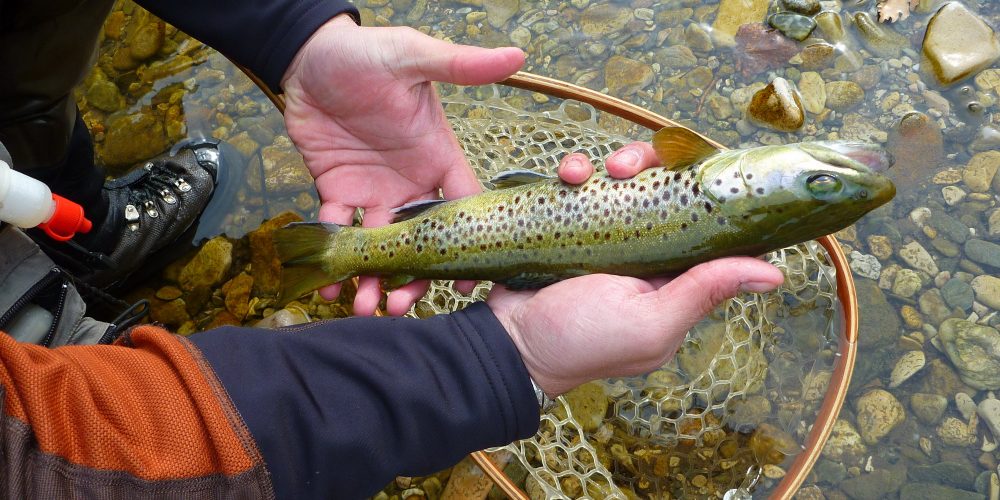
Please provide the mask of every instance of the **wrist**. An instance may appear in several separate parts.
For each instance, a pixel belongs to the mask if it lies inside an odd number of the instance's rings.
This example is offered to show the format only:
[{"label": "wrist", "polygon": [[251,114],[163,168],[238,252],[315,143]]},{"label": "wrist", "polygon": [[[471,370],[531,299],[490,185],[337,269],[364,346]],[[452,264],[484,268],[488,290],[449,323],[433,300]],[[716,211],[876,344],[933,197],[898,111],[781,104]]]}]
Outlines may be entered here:
[{"label": "wrist", "polygon": [[548,375],[542,364],[535,359],[528,344],[524,338],[521,317],[519,307],[509,307],[505,308],[494,308],[494,314],[507,333],[518,352],[529,375],[529,379],[539,404],[540,409],[544,413],[548,411],[554,403],[555,398],[559,396],[562,391],[555,391],[554,378]]},{"label": "wrist", "polygon": [[[352,30],[360,27],[351,13],[345,12],[331,18],[314,32],[299,49],[286,70],[280,81],[280,85],[283,90],[287,91],[286,83],[291,79],[299,72],[303,60],[313,44],[321,37],[326,36],[329,32]],[[337,34],[333,36],[343,36],[343,34]]]}]

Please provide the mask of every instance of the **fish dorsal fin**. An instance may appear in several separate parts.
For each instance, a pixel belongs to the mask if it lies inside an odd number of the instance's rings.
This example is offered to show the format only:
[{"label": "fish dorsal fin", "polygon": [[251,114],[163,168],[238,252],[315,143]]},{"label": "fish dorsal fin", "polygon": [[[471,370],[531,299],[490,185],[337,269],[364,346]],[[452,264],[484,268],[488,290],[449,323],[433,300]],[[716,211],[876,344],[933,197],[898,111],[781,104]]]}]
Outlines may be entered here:
[{"label": "fish dorsal fin", "polygon": [[495,189],[503,189],[542,181],[552,179],[552,176],[528,170],[513,170],[500,173],[489,182]]},{"label": "fish dorsal fin", "polygon": [[426,211],[447,201],[442,199],[434,200],[420,200],[408,203],[390,210],[390,212],[393,216],[392,222],[398,222],[411,219]]},{"label": "fish dorsal fin", "polygon": [[681,127],[664,127],[655,133],[652,140],[653,147],[663,167],[672,170],[683,168],[696,163],[719,152],[719,149],[691,130]]}]

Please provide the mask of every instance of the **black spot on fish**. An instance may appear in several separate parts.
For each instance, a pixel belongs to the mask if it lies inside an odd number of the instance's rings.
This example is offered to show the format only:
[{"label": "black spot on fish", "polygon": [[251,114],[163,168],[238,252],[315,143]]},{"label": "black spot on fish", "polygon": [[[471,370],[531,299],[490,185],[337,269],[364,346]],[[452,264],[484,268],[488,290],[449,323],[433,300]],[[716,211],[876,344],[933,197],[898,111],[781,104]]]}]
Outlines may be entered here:
[{"label": "black spot on fish", "polygon": [[631,189],[635,189],[637,185],[634,181],[632,182],[631,182],[629,186]]},{"label": "black spot on fish", "polygon": [[652,230],[653,226],[652,222],[647,222],[645,228],[646,226],[646,230]]},{"label": "black spot on fish", "polygon": [[537,197],[537,202],[540,206],[541,205],[545,203],[545,199],[543,197],[539,197],[538,199]]},{"label": "black spot on fish", "polygon": [[645,199],[644,201],[643,199],[643,208],[649,208],[650,204],[650,200],[649,199]]},{"label": "black spot on fish", "polygon": [[720,216],[720,217],[717,218],[717,221],[719,225],[724,225],[726,224],[726,220],[725,218]]},{"label": "black spot on fish", "polygon": [[688,202],[688,197],[686,194],[682,194],[680,198],[680,202],[682,206],[687,206]]},{"label": "black spot on fish", "polygon": [[564,197],[567,195],[567,191],[564,189],[559,191],[559,196]]},{"label": "black spot on fish", "polygon": [[745,177],[749,180],[753,179],[753,174],[751,173],[747,173]]},{"label": "black spot on fish", "polygon": [[416,251],[418,252],[422,252],[423,248],[423,245],[419,244],[417,245],[416,246]]},{"label": "black spot on fish", "polygon": [[722,196],[721,195],[718,199],[719,203],[721,204],[726,202],[726,198]]},{"label": "black spot on fish", "polygon": [[525,226],[525,222],[523,219],[519,219],[517,222],[517,224],[519,227],[523,227]]},{"label": "black spot on fish", "polygon": [[657,189],[660,187],[661,183],[660,181],[655,181],[652,186],[652,189]]},{"label": "black spot on fish", "polygon": [[609,217],[610,215],[610,209],[605,209],[603,213],[604,217]]},{"label": "black spot on fish", "polygon": [[441,255],[445,255],[447,254],[447,250],[443,248],[439,250],[439,252]]},{"label": "black spot on fish", "polygon": [[723,181],[720,179],[716,179],[715,184],[717,185],[721,185]]},{"label": "black spot on fish", "polygon": [[760,187],[759,187],[754,190],[758,193],[757,194],[763,195],[764,193],[764,188]]},{"label": "black spot on fish", "polygon": [[730,190],[731,193],[736,194],[739,192],[739,189],[735,187],[732,187]]},{"label": "black spot on fish", "polygon": [[365,254],[367,255],[363,255],[363,261],[369,261],[369,255]]},{"label": "black spot on fish", "polygon": [[610,240],[611,238],[611,234],[610,232],[606,232],[604,235],[604,239],[606,240]]},{"label": "black spot on fish", "polygon": [[734,178],[738,179],[740,176],[738,171],[735,171],[733,175]]},{"label": "black spot on fish", "polygon": [[692,222],[697,222],[699,217],[698,218],[698,214],[696,212],[692,212],[691,214],[691,218]]},{"label": "black spot on fish", "polygon": [[646,186],[644,185],[640,186],[639,185],[638,191],[641,192],[645,192],[646,190]]},{"label": "black spot on fish", "polygon": [[698,196],[700,193],[700,186],[699,184],[695,184],[692,188],[692,191],[695,196]]},{"label": "black spot on fish", "polygon": [[749,214],[743,214],[742,217],[743,220],[749,220],[750,216]]},{"label": "black spot on fish", "polygon": [[681,227],[681,230],[686,230],[688,228],[688,224],[686,223],[682,223],[680,227]]},{"label": "black spot on fish", "polygon": [[680,180],[682,176],[681,172],[676,172],[672,179],[675,181],[680,181]]},{"label": "black spot on fish", "polygon": [[690,179],[685,179],[684,186],[686,189],[690,187],[691,181]]},{"label": "black spot on fish", "polygon": [[554,233],[554,238],[556,239],[560,239],[561,237],[561,232],[558,232],[558,231]]},{"label": "black spot on fish", "polygon": [[632,216],[626,216],[624,220],[624,222],[626,225],[630,225],[632,222]]},{"label": "black spot on fish", "polygon": [[624,202],[629,203],[632,199],[631,195],[627,194],[624,197]]},{"label": "black spot on fish", "polygon": [[713,205],[712,207],[711,203],[706,201],[705,203],[704,201],[704,206],[707,213],[711,214],[713,210]]}]

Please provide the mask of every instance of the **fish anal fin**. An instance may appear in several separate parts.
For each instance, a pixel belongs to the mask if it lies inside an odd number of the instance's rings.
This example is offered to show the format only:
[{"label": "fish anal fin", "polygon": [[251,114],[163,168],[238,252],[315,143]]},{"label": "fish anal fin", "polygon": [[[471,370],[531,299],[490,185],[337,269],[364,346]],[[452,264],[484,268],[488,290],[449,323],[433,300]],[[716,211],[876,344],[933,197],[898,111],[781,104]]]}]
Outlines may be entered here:
[{"label": "fish anal fin", "polygon": [[562,280],[564,278],[551,273],[544,273],[524,272],[507,279],[500,281],[504,286],[511,290],[526,290],[542,288]]},{"label": "fish anal fin", "polygon": [[490,181],[493,189],[502,189],[519,186],[552,179],[553,177],[549,175],[543,174],[528,170],[511,170],[499,174]]},{"label": "fish anal fin", "polygon": [[719,152],[718,148],[696,133],[684,127],[664,127],[654,134],[652,140],[653,147],[663,167],[672,170],[683,168],[696,163]]},{"label": "fish anal fin", "polygon": [[439,199],[433,200],[420,200],[408,203],[393,209],[390,212],[393,216],[392,222],[398,222],[408,220],[418,216],[426,211],[443,203],[447,202],[447,200]]},{"label": "fish anal fin", "polygon": [[283,305],[290,301],[298,298],[317,289],[343,281],[352,277],[351,275],[343,276],[330,276],[319,263],[309,265],[286,266],[282,269],[281,292],[278,302]]}]

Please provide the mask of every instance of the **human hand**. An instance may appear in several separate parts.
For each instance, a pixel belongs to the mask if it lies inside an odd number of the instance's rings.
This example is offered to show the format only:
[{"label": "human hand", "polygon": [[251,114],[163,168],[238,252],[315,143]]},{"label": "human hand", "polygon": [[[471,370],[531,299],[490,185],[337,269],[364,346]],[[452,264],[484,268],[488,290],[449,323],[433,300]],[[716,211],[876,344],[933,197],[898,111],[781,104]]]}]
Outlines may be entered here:
[{"label": "human hand", "polygon": [[[364,209],[363,225],[370,228],[391,222],[391,209],[415,200],[438,198],[440,188],[448,199],[475,194],[481,189],[443,112],[443,108],[431,82],[440,81],[466,85],[492,83],[510,76],[523,65],[525,54],[517,48],[486,49],[452,44],[404,27],[358,27],[346,13],[324,24],[301,48],[281,81],[286,101],[285,118],[288,134],[302,153],[316,184],[321,204],[319,219],[349,226],[357,208]],[[392,292],[387,302],[390,314],[403,314],[426,292],[427,281],[409,284]],[[375,277],[361,277],[353,310],[358,315],[372,315],[382,295]],[[320,290],[328,300],[339,294],[339,284]],[[472,282],[459,285],[471,292]]]},{"label": "human hand", "polygon": [[671,280],[664,279],[648,280],[602,274],[587,275],[560,282],[537,291],[511,291],[499,285],[494,287],[487,302],[514,342],[531,377],[546,394],[554,397],[591,380],[612,377],[637,375],[655,370],[671,359],[681,344],[687,331],[725,300],[741,292],[765,292],[775,288],[783,282],[783,274],[769,263],[750,257],[730,257],[707,262],[694,267]]}]

